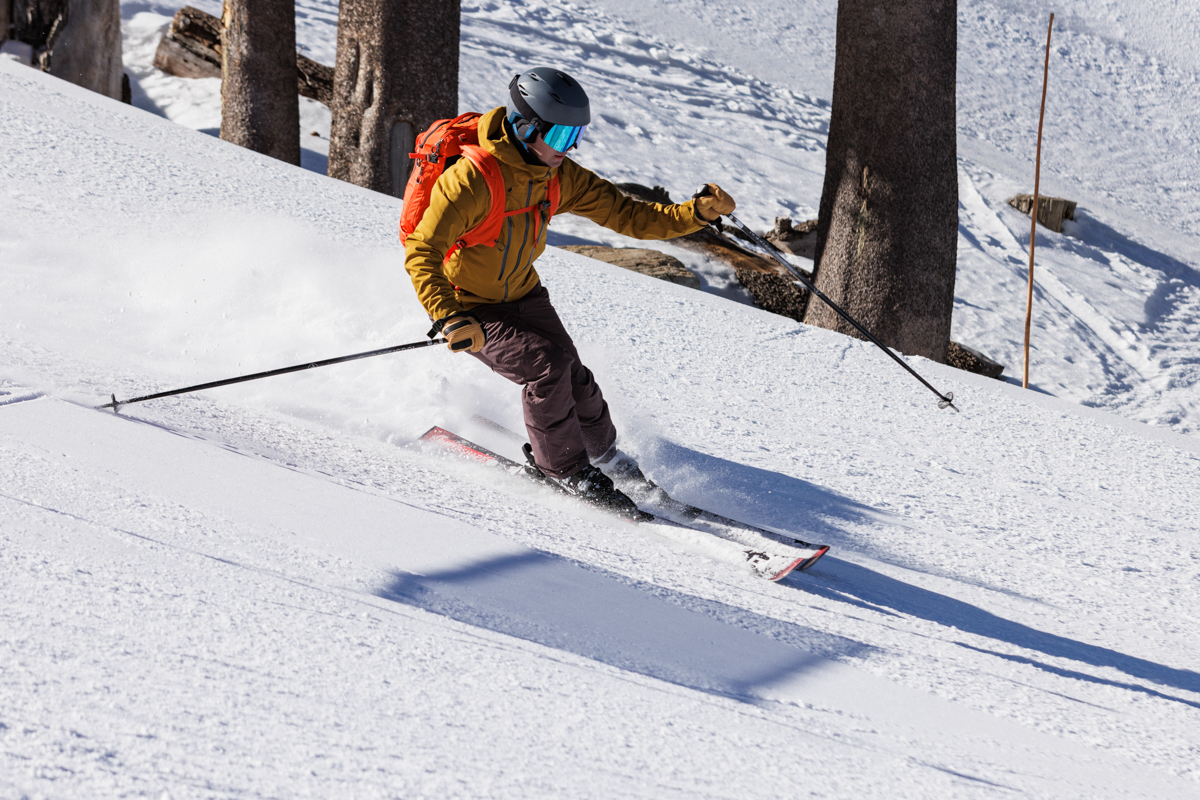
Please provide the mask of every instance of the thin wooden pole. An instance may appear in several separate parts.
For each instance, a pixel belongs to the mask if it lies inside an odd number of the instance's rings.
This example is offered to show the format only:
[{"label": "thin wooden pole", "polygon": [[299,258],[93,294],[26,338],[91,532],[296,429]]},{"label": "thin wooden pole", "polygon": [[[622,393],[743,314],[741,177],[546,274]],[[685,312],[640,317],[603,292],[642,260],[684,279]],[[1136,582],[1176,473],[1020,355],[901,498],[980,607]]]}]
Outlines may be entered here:
[{"label": "thin wooden pole", "polygon": [[1031,232],[1027,296],[1027,310],[1025,322],[1023,388],[1028,388],[1029,382],[1030,340],[1033,296],[1034,292],[1034,256],[1037,224],[1039,211],[1040,165],[1044,116],[1048,81],[1048,71],[1051,37],[1054,18],[1054,13],[1050,15],[1046,46],[1043,87],[1039,120],[1035,166],[1035,180],[1031,218]]}]

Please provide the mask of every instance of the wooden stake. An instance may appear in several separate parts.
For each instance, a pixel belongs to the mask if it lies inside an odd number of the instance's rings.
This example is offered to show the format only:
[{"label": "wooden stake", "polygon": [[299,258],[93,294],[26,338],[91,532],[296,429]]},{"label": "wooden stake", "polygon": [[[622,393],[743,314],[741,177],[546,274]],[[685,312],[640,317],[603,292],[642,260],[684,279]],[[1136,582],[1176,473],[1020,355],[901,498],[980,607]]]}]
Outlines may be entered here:
[{"label": "wooden stake", "polygon": [[1045,58],[1043,88],[1039,120],[1035,166],[1035,181],[1031,214],[1031,231],[1027,299],[1027,311],[1025,323],[1023,388],[1028,388],[1029,382],[1030,339],[1034,282],[1034,258],[1036,231],[1039,209],[1040,164],[1044,115],[1048,81],[1048,69],[1051,39],[1054,17],[1052,12],[1049,21]]}]

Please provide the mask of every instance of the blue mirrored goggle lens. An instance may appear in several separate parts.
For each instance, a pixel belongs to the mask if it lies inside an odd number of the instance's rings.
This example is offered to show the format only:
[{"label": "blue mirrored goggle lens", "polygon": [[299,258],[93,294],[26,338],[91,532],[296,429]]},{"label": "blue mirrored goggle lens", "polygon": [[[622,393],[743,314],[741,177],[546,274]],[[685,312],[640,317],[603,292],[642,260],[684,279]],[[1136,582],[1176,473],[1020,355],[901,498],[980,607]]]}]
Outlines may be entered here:
[{"label": "blue mirrored goggle lens", "polygon": [[574,126],[554,125],[543,134],[543,141],[550,147],[559,152],[566,152],[573,147],[577,146],[587,126]]}]

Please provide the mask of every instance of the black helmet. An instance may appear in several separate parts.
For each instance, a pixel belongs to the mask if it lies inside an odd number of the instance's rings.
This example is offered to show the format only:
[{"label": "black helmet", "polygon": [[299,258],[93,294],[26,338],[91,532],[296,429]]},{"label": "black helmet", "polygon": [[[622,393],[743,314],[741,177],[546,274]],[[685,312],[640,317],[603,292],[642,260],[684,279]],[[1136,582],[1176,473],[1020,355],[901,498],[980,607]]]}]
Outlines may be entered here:
[{"label": "black helmet", "polygon": [[546,67],[539,67],[514,76],[509,85],[510,98],[506,110],[520,137],[528,142],[537,133],[544,134],[554,126],[581,129],[590,123],[590,107],[587,94],[576,80],[561,71]]}]

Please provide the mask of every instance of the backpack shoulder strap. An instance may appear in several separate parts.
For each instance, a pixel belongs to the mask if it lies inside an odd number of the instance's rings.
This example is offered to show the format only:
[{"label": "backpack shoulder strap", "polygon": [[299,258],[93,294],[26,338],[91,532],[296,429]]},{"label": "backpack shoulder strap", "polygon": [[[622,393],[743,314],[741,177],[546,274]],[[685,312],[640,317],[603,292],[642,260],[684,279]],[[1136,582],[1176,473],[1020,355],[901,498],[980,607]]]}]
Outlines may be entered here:
[{"label": "backpack shoulder strap", "polygon": [[549,215],[551,218],[557,211],[561,201],[561,182],[558,174],[554,174],[548,187]]},{"label": "backpack shoulder strap", "polygon": [[[499,236],[505,218],[535,210],[536,206],[505,212],[506,189],[498,162],[495,157],[478,145],[464,144],[461,149],[462,155],[478,168],[484,177],[491,197],[489,212],[480,223],[465,233],[447,252],[446,260],[460,248],[478,245],[492,245]],[[557,173],[550,181],[547,192],[545,223],[556,213],[561,201],[561,184]]]},{"label": "backpack shoulder strap", "polygon": [[504,210],[506,191],[502,175],[497,160],[483,148],[477,145],[464,144],[462,148],[462,155],[478,168],[483,175],[489,191],[491,200],[488,213],[480,223],[466,232],[451,248],[446,255],[447,260],[458,248],[482,244],[492,244],[498,236],[505,216]]}]

